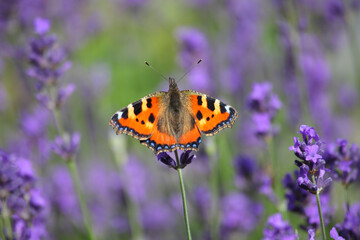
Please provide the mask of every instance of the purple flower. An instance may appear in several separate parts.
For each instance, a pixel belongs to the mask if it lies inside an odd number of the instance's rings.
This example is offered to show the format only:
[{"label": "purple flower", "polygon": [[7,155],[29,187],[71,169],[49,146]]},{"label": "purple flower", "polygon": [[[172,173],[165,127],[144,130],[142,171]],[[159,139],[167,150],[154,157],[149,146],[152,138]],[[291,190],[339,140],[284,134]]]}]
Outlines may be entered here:
[{"label": "purple flower", "polygon": [[281,214],[279,213],[275,213],[277,214],[272,215],[269,217],[265,228],[264,227],[263,236],[263,240],[283,239],[290,240],[294,240],[299,239],[298,235],[294,232],[294,230],[289,223],[283,220]]},{"label": "purple flower", "polygon": [[178,168],[184,168],[193,161],[196,157],[195,155],[191,155],[192,150],[187,150],[189,151],[184,151],[181,153],[179,161],[180,161],[180,166],[178,166],[176,162],[168,153],[164,152],[158,154],[157,156],[158,160],[172,168],[176,170]]},{"label": "purple flower", "polygon": [[294,145],[289,147],[289,151],[294,151],[294,154],[310,167],[310,170],[313,170],[314,166],[322,161],[323,156],[322,143],[320,140],[320,138],[314,128],[305,125],[301,125],[299,133],[302,135],[302,140],[304,140],[300,142],[299,138],[294,137]]},{"label": "purple flower", "polygon": [[221,205],[222,217],[221,221],[222,231],[225,235],[231,232],[236,230],[247,233],[252,231],[257,225],[259,221],[260,216],[262,215],[263,211],[261,204],[255,202],[251,199],[244,195],[239,193],[230,193],[224,197],[221,201]]},{"label": "purple flower", "polygon": [[[326,187],[330,183],[324,183],[324,181],[319,180],[321,178],[316,178],[317,180],[314,184],[308,177],[308,168],[307,164],[300,167],[300,174],[298,171],[294,171],[295,179],[297,178],[297,181],[294,180],[289,173],[284,177],[283,182],[284,186],[287,190],[286,194],[287,204],[287,209],[298,214],[302,216],[306,222],[304,228],[308,230],[310,226],[314,229],[319,228],[319,218],[317,206],[316,202],[316,198],[310,193],[316,193],[320,188],[322,189]],[[321,201],[324,220],[327,224],[329,222],[333,212],[333,209],[329,205],[330,199],[329,194],[325,192],[320,197]]]},{"label": "purple flower", "polygon": [[[296,47],[292,40],[291,36],[290,38],[291,27],[289,23],[285,21],[280,21],[278,24],[279,31],[279,35],[280,44],[284,47],[283,73],[284,77],[283,84],[283,90],[287,96],[286,105],[288,109],[289,115],[289,123],[293,125],[298,123],[301,116],[301,110],[300,93],[298,85],[298,81],[296,61],[296,55],[295,51]],[[279,8],[279,13],[287,11],[285,1],[281,0],[275,0]]]},{"label": "purple flower", "polygon": [[36,107],[31,113],[27,112],[26,112],[19,118],[20,120],[19,124],[24,133],[32,139],[39,138],[43,137],[46,133],[47,131],[47,127],[49,124],[50,115],[48,111],[45,109],[41,107]]},{"label": "purple flower", "polygon": [[[304,214],[306,218],[307,225],[312,227],[316,229],[320,227],[320,220],[317,206],[316,199],[314,196],[310,196],[308,200],[309,201],[304,208]],[[320,195],[320,199],[322,210],[323,217],[325,225],[329,224],[330,221],[334,211],[332,207],[330,205],[330,194],[326,193]]]},{"label": "purple flower", "polygon": [[322,127],[322,131],[326,134],[326,139],[330,139],[333,132],[333,127],[331,107],[329,106],[330,100],[329,102],[328,86],[330,86],[331,74],[330,69],[318,40],[315,36],[303,33],[301,36],[301,49],[298,60],[304,77],[307,88],[307,93],[309,100],[309,106],[313,119],[318,123],[317,125]]},{"label": "purple flower", "polygon": [[339,235],[335,227],[333,227],[330,232],[330,237],[335,240],[345,240],[344,238]]},{"label": "purple flower", "polygon": [[142,219],[142,225],[143,225],[145,229],[155,231],[162,231],[162,232],[167,229],[172,228],[176,223],[176,218],[174,215],[174,213],[170,207],[170,206],[165,203],[160,202],[156,202],[154,203],[147,203],[142,211],[141,215]]},{"label": "purple flower", "polygon": [[[321,191],[328,186],[332,181],[332,179],[325,176],[325,173],[330,171],[327,169],[325,169],[325,160],[323,160],[323,152],[321,149],[322,144],[319,136],[314,128],[305,125],[301,125],[299,133],[302,135],[302,143],[298,138],[294,137],[294,145],[289,147],[289,151],[294,151],[295,155],[301,160],[295,160],[295,164],[300,168],[300,173],[297,180],[298,185],[302,188],[314,194]],[[312,180],[314,175],[315,182]]]},{"label": "purple flower", "polygon": [[286,174],[283,180],[283,184],[287,191],[285,195],[285,196],[287,200],[287,209],[290,211],[301,214],[304,214],[304,203],[308,202],[307,198],[308,199],[310,195],[309,192],[299,187],[298,183],[296,181],[300,176],[300,175],[299,171],[294,171],[294,173],[295,181],[292,177],[290,173]]},{"label": "purple flower", "polygon": [[260,193],[266,196],[274,202],[276,202],[276,198],[272,188],[272,182],[270,176],[257,164],[256,160],[250,157],[246,156],[240,156],[235,159],[234,163],[236,172],[235,181],[236,186],[242,191],[244,191],[252,195]]},{"label": "purple flower", "polygon": [[346,187],[348,186],[358,178],[359,174],[359,170],[357,166],[360,162],[360,150],[356,144],[349,146],[348,142],[344,139],[338,139],[336,144],[332,143],[328,145],[324,154],[324,158],[330,168],[334,170],[333,173],[335,180],[340,181]]},{"label": "purple flower", "polygon": [[307,161],[313,161],[311,162],[315,163],[320,159],[322,159],[322,156],[318,154],[319,148],[319,146],[317,145],[313,145],[309,146],[306,146],[305,149],[306,156],[305,159]]},{"label": "purple flower", "polygon": [[332,22],[341,22],[344,20],[345,14],[345,8],[344,3],[340,0],[328,0],[327,2],[326,0],[325,11],[326,11],[325,14],[331,23]]},{"label": "purple flower", "polygon": [[69,170],[63,167],[56,167],[50,171],[51,177],[50,181],[46,182],[47,195],[51,203],[52,209],[56,210],[68,218],[70,218],[75,222],[80,223],[82,218],[81,219],[81,214],[80,207],[78,203],[77,196],[75,190]]},{"label": "purple flower", "polygon": [[119,231],[117,223],[122,216],[120,215],[121,207],[123,206],[127,207],[127,203],[124,197],[124,191],[121,176],[118,171],[110,166],[107,166],[106,161],[102,161],[99,159],[94,159],[85,169],[86,177],[86,181],[84,181],[84,190],[90,200],[88,205],[92,215],[95,230],[98,236],[106,236],[106,232],[115,230]]},{"label": "purple flower", "polygon": [[81,137],[80,133],[76,132],[71,135],[65,134],[62,136],[57,136],[54,141],[52,145],[52,150],[66,160],[70,160],[76,153],[77,152]]},{"label": "purple flower", "polygon": [[270,134],[272,135],[275,133],[274,128],[271,123],[276,115],[277,111],[281,108],[282,104],[276,95],[272,93],[272,85],[268,81],[263,83],[255,83],[253,86],[253,90],[250,94],[247,99],[247,105],[249,110],[253,113],[252,117],[254,124],[255,122],[256,129],[255,131],[257,136],[266,136]]},{"label": "purple flower", "polygon": [[50,30],[51,24],[49,20],[47,19],[39,18],[39,17],[34,20],[34,28],[36,33],[40,35],[44,35],[45,34]]},{"label": "purple flower", "polygon": [[315,230],[313,229],[309,229],[308,232],[309,236],[309,240],[316,240],[315,237]]},{"label": "purple flower", "polygon": [[225,87],[230,92],[240,97],[243,92],[245,83],[249,82],[253,79],[258,79],[257,70],[262,63],[258,61],[262,58],[259,53],[258,48],[261,31],[260,27],[261,25],[261,1],[255,0],[251,1],[241,0],[231,0],[226,2],[227,10],[231,20],[231,27],[228,34],[230,39],[227,49],[221,49],[219,53],[227,51],[227,55],[225,60],[229,61],[228,68],[226,71],[226,75],[221,81],[221,85]]},{"label": "purple flower", "polygon": [[207,39],[204,33],[197,29],[191,28],[183,27],[178,29],[176,33],[176,37],[180,45],[180,52],[178,57],[183,68],[187,71],[195,64],[201,59],[203,59],[203,62],[195,67],[188,75],[188,82],[191,89],[195,89],[199,91],[203,91],[207,93],[213,92],[214,87],[212,82],[211,71],[210,47]]},{"label": "purple flower", "polygon": [[205,221],[207,220],[210,215],[210,213],[209,209],[211,209],[212,199],[212,194],[210,190],[207,186],[200,186],[195,188],[192,194],[192,198],[195,206],[195,210],[199,213],[200,217]]},{"label": "purple flower", "polygon": [[318,188],[315,183],[312,182],[308,177],[309,171],[309,167],[305,164],[300,167],[300,173],[298,178],[297,181],[298,186],[314,194],[316,194]]},{"label": "purple flower", "polygon": [[57,97],[56,102],[56,106],[58,109],[62,106],[75,90],[76,88],[75,84],[71,83],[63,87],[59,88]]},{"label": "purple flower", "polygon": [[46,35],[50,27],[50,23],[48,20],[36,18],[35,23],[35,32],[39,34],[34,38],[30,41],[30,50],[28,54],[28,58],[30,63],[30,66],[27,71],[27,75],[32,78],[36,79],[36,87],[38,91],[41,91],[44,87],[48,86],[55,85],[60,77],[70,68],[71,64],[69,61],[66,61],[66,56],[65,51],[58,46],[56,36],[50,35]]},{"label": "purple flower", "polygon": [[331,237],[336,236],[343,237],[343,239],[360,239],[360,227],[359,229],[360,223],[360,205],[359,201],[348,208],[346,211],[344,220],[342,224],[337,224],[335,225],[336,229],[334,227],[331,232],[334,235]]},{"label": "purple flower", "polygon": [[36,177],[30,161],[13,154],[8,154],[0,149],[0,192],[1,204],[6,204],[10,214],[11,221],[14,239],[44,239],[47,237],[46,226],[46,215],[44,211],[46,207],[46,202],[42,196],[41,192],[37,187],[35,181]]},{"label": "purple flower", "polygon": [[123,167],[122,181],[125,183],[123,187],[131,200],[137,203],[142,203],[146,201],[148,193],[148,189],[145,186],[149,185],[151,180],[148,176],[146,168],[135,157],[131,156],[128,161]]}]

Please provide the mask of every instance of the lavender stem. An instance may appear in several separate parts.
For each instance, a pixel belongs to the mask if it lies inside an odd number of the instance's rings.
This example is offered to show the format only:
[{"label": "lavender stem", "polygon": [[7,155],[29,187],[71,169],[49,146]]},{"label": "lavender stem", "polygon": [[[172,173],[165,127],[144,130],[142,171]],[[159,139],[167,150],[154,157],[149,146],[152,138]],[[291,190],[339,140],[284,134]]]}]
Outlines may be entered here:
[{"label": "lavender stem", "polygon": [[74,160],[75,159],[68,159],[67,164],[71,173],[72,178],[74,183],[76,192],[77,194],[81,209],[84,220],[84,222],[88,235],[89,239],[93,240],[95,239],[94,235],[92,231],[92,226],[85,200],[81,188],[78,172],[76,164]]},{"label": "lavender stem", "polygon": [[4,226],[3,217],[1,217],[0,220],[0,239],[5,239],[5,237],[4,230],[5,230]]},{"label": "lavender stem", "polygon": [[[2,205],[2,214],[4,221],[6,232],[9,238],[9,239],[13,239],[11,220],[11,215],[10,217],[8,206],[7,208],[7,204],[6,197],[2,202],[1,207]],[[4,239],[6,239],[5,237]]]},{"label": "lavender stem", "polygon": [[187,234],[187,239],[190,240],[192,239],[191,234],[189,221],[188,214],[186,199],[185,187],[184,184],[182,174],[182,169],[178,166],[180,166],[180,161],[179,159],[177,150],[175,150],[175,155],[177,163],[177,172],[178,170],[180,184],[182,197],[184,214],[185,221]]},{"label": "lavender stem", "polygon": [[[321,208],[320,196],[320,192],[318,189],[316,192],[316,197],[318,209],[320,220],[321,227],[322,237],[323,240],[326,240],[326,236],[325,227],[323,219],[322,209]],[[312,177],[313,183],[316,183],[315,178],[315,177],[313,174]]]},{"label": "lavender stem", "polygon": [[[92,231],[92,226],[90,218],[88,209],[85,202],[83,193],[81,188],[78,171],[76,163],[73,158],[71,158],[67,160],[67,164],[70,171],[75,188],[78,198],[85,226],[89,239],[91,240],[95,239],[94,234]],[[55,97],[51,92],[52,89],[47,88],[47,92],[51,101],[53,104],[53,108],[51,108],[51,112],[53,113],[54,119],[58,133],[59,134],[61,138],[63,138],[64,132],[63,125],[62,127],[61,117],[59,109],[56,108],[56,102]]]}]

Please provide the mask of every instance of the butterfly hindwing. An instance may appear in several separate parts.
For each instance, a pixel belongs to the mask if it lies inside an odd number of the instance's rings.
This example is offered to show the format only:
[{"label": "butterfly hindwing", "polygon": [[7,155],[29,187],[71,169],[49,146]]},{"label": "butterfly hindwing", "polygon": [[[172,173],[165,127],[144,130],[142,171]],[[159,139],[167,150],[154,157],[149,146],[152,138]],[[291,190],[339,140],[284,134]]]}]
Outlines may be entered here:
[{"label": "butterfly hindwing", "polygon": [[199,129],[203,134],[212,136],[217,133],[221,130],[225,128],[230,128],[233,124],[238,115],[234,108],[224,103],[217,99],[213,98],[201,93],[189,90],[181,91],[184,95],[184,96],[188,96],[190,103],[190,108],[195,119],[197,125]]},{"label": "butterfly hindwing", "polygon": [[153,134],[156,128],[159,110],[162,99],[166,92],[156,92],[141,99],[116,112],[112,117],[109,123],[114,129],[117,134],[123,133],[132,136],[137,139],[141,140],[145,140],[150,138]]}]

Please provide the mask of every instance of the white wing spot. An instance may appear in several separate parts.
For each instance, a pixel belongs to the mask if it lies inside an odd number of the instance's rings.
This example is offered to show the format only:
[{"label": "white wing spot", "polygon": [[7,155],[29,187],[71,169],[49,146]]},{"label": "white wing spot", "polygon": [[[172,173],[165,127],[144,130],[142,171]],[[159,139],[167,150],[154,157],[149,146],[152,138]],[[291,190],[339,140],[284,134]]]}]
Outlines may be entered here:
[{"label": "white wing spot", "polygon": [[230,113],[230,106],[226,105],[225,108],[228,113]]},{"label": "white wing spot", "polygon": [[117,112],[118,116],[118,121],[122,116],[123,112],[119,111]]}]

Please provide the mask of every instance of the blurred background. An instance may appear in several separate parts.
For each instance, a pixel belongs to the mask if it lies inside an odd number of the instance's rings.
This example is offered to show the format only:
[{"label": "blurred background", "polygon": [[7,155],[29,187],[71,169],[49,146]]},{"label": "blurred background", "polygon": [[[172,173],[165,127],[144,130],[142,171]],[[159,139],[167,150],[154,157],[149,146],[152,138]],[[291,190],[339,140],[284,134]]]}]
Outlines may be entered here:
[{"label": "blurred background", "polygon": [[[19,163],[21,181],[30,184],[22,188],[22,206],[32,206],[24,217],[24,207],[11,207],[14,234],[20,239],[85,239],[86,232],[76,192],[67,161],[76,161],[79,177],[79,182],[87,204],[94,234],[100,239],[186,239],[177,172],[158,161],[153,152],[128,135],[117,136],[108,123],[113,113],[133,102],[155,91],[168,90],[168,82],[144,64],[145,60],[165,76],[179,78],[201,59],[202,63],[196,66],[179,84],[180,90],[191,89],[218,98],[237,109],[239,116],[232,129],[226,129],[213,137],[204,137],[196,158],[183,170],[188,199],[190,222],[194,239],[261,239],[268,217],[279,211],[302,239],[308,239],[307,224],[312,217],[287,210],[289,202],[282,181],[286,174],[295,171],[295,156],[289,149],[302,124],[314,127],[327,147],[342,137],[351,144],[360,142],[359,128],[360,52],[359,20],[360,1],[354,0],[295,1],[233,0],[222,1],[210,0],[161,1],[155,0],[113,0],[103,1],[81,0],[48,1],[38,0],[5,0],[0,2],[0,147],[3,151],[2,157]],[[351,202],[360,198],[358,177],[356,183],[345,188],[340,181],[334,181],[327,193],[328,198],[324,208],[328,210],[327,231],[344,219],[345,194]],[[0,170],[10,174],[3,165]],[[253,106],[254,101],[265,105]]]}]

